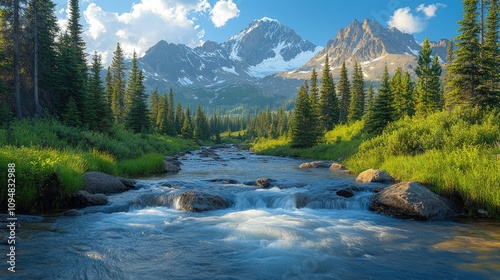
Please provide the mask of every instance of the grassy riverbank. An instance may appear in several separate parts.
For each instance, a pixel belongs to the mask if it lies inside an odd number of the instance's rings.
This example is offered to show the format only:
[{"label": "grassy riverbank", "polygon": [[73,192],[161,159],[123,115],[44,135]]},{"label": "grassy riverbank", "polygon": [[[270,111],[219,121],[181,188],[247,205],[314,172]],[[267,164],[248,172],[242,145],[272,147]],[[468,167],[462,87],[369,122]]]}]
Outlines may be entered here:
[{"label": "grassy riverbank", "polygon": [[457,109],[452,112],[438,112],[426,117],[417,117],[404,119],[391,124],[381,135],[372,138],[363,133],[363,122],[358,122],[351,125],[342,125],[325,134],[323,144],[307,149],[291,149],[289,139],[270,140],[260,139],[251,148],[262,154],[312,158],[341,161],[353,171],[357,173],[370,168],[378,168],[386,170],[400,181],[416,180],[423,183],[435,192],[448,197],[457,196],[461,198],[464,204],[464,210],[469,214],[474,215],[478,209],[485,208],[491,216],[500,217],[500,136],[500,116],[498,112],[486,113],[476,110],[467,110]]},{"label": "grassy riverbank", "polygon": [[[19,212],[30,212],[44,210],[42,206],[45,197],[52,196],[63,197],[76,191],[82,187],[83,183],[82,174],[86,171],[98,171],[119,176],[135,176],[161,172],[163,164],[163,156],[173,154],[180,151],[192,150],[197,148],[193,141],[153,134],[134,134],[118,127],[110,134],[101,134],[65,126],[55,121],[30,121],[26,120],[12,124],[10,135],[8,140],[6,130],[0,130],[0,178],[7,178],[7,165],[14,162],[16,166],[16,207]],[[0,184],[0,203],[2,211],[6,209],[7,193],[7,179]]]}]

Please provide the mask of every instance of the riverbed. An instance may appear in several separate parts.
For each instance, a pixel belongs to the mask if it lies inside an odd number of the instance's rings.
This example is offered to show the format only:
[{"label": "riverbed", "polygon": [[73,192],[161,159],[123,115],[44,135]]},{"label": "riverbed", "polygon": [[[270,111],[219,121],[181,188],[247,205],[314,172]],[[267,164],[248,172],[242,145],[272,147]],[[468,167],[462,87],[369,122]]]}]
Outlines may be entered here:
[{"label": "riverbed", "polygon": [[[182,159],[182,170],[178,173],[138,179],[137,189],[110,196],[108,205],[81,209],[79,217],[48,216],[42,221],[22,224],[18,232],[19,242],[16,253],[16,273],[9,273],[4,261],[0,277],[6,279],[283,279],[498,279],[500,272],[500,226],[498,222],[485,220],[421,221],[395,219],[369,211],[370,197],[375,189],[387,186],[382,184],[357,184],[353,175],[321,168],[305,169],[297,168],[304,160],[288,158],[261,156],[232,147],[213,150],[217,157],[208,157],[196,150]],[[197,213],[180,211],[177,196],[185,191],[198,191],[221,196],[229,201],[230,208]],[[254,182],[261,177],[275,179],[270,188],[265,189],[255,186]],[[338,196],[338,190],[352,190],[353,197]],[[2,250],[7,253],[7,245],[2,245]]]}]

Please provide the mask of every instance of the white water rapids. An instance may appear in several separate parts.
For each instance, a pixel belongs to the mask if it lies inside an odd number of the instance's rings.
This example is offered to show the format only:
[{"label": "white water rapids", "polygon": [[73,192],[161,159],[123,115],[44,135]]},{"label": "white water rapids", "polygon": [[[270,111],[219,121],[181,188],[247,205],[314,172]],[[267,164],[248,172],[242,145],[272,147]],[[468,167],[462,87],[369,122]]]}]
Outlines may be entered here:
[{"label": "white water rapids", "polygon": [[[299,169],[300,160],[286,158],[258,156],[249,152],[232,148],[217,150],[219,161],[203,157],[196,151],[183,160],[181,173],[139,180],[139,187],[135,190],[111,196],[108,205],[81,209],[82,217],[46,217],[44,221],[23,224],[18,235],[20,239],[15,275],[5,269],[0,270],[0,278],[7,279],[282,279],[496,279],[500,274],[500,224],[489,221],[435,221],[425,222],[395,219],[368,211],[372,190],[383,185],[375,184],[356,184],[353,176],[324,169]],[[179,211],[178,195],[189,190],[195,190],[222,196],[231,203],[227,209],[196,213]],[[276,179],[271,189],[262,189],[248,184],[261,177]],[[349,198],[338,196],[336,191],[347,188],[354,190],[354,196]],[[6,252],[7,246],[0,246]]]}]

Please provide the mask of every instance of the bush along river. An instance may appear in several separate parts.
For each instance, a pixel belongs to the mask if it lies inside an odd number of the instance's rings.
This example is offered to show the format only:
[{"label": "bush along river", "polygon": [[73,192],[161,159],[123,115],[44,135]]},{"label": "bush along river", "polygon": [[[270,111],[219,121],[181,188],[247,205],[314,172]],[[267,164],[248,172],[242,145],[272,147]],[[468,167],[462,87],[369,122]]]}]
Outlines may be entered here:
[{"label": "bush along river", "polygon": [[[49,216],[20,223],[16,256],[16,273],[8,272],[4,263],[0,278],[17,279],[301,279],[498,279],[500,272],[500,223],[488,220],[431,220],[399,219],[379,214],[369,210],[374,192],[390,185],[381,183],[356,183],[356,177],[341,171],[332,171],[327,168],[299,168],[302,160],[288,158],[261,156],[232,147],[206,149],[189,153],[180,159],[182,170],[178,173],[138,179],[135,188],[126,192],[109,195],[107,204],[79,209],[80,216]],[[1,246],[6,254],[8,246]]]}]

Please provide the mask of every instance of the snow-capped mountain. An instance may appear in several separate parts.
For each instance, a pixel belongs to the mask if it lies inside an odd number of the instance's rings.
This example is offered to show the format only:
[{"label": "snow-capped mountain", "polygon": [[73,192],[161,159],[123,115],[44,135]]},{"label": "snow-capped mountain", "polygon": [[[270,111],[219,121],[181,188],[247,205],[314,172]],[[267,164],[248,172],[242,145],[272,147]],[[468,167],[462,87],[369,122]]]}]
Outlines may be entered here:
[{"label": "snow-capped mountain", "polygon": [[[339,30],[334,40],[328,41],[325,48],[320,51],[309,61],[303,66],[293,71],[281,74],[281,76],[289,78],[307,78],[312,68],[322,69],[325,59],[327,53],[330,59],[330,64],[333,70],[333,76],[338,77],[342,62],[346,61],[347,67],[351,68],[356,61],[362,65],[363,70],[366,80],[379,80],[386,64],[390,72],[394,72],[397,67],[401,67],[405,70],[409,70],[412,74],[416,66],[416,57],[421,49],[421,47],[412,35],[404,33],[395,28],[385,28],[374,20],[366,19],[362,22],[355,20],[347,27]],[[449,40],[441,40],[440,42],[431,44],[433,50],[433,54],[438,54],[442,62],[446,61],[446,48]]]},{"label": "snow-capped mountain", "polygon": [[283,71],[289,71],[301,66],[314,56],[321,48],[301,38],[293,30],[277,21],[269,18],[265,18],[252,22],[248,27],[221,44],[211,41],[207,41],[201,47],[191,48],[184,45],[176,45],[161,41],[147,51],[144,57],[140,59],[150,83],[157,84],[167,83],[171,86],[211,86],[231,82],[244,82],[257,79]]}]

